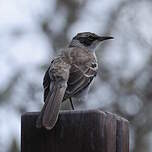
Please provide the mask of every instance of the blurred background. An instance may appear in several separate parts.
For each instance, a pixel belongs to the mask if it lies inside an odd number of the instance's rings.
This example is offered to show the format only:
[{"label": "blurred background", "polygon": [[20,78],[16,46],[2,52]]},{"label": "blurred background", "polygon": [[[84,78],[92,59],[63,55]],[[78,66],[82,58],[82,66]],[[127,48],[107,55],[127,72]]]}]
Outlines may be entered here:
[{"label": "blurred background", "polygon": [[[130,146],[131,152],[152,152],[152,61],[152,18],[152,0],[146,0],[82,0],[38,0],[34,1],[28,0],[0,0],[0,89],[0,152],[20,152],[20,117],[23,112],[40,110],[43,104],[43,93],[42,82],[44,74],[52,58],[60,52],[60,48],[66,47],[74,35],[79,32],[89,31],[94,32],[100,35],[114,36],[115,40],[105,42],[96,51],[99,62],[99,72],[97,77],[92,86],[86,101],[78,102],[73,102],[77,109],[90,109],[99,108],[116,113],[124,117],[130,121]],[[68,107],[64,104],[63,109]]]}]

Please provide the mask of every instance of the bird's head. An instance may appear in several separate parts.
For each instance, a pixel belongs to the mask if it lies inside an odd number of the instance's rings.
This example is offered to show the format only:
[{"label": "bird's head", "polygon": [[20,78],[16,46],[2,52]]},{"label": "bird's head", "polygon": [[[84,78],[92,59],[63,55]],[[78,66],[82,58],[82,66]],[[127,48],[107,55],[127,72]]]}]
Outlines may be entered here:
[{"label": "bird's head", "polygon": [[86,48],[92,51],[94,51],[96,48],[100,43],[101,42],[105,40],[112,39],[113,39],[113,37],[107,36],[99,36],[93,33],[89,32],[85,32],[81,33],[78,33],[72,40],[69,46],[72,47],[79,47]]}]

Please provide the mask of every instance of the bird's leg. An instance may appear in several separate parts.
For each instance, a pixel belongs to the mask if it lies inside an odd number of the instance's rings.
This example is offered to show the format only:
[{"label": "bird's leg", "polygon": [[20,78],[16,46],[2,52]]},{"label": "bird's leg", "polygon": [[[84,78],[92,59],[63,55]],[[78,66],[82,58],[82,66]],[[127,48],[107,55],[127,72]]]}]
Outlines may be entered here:
[{"label": "bird's leg", "polygon": [[74,106],[72,102],[72,98],[70,97],[69,99],[71,104],[72,110],[74,110]]}]

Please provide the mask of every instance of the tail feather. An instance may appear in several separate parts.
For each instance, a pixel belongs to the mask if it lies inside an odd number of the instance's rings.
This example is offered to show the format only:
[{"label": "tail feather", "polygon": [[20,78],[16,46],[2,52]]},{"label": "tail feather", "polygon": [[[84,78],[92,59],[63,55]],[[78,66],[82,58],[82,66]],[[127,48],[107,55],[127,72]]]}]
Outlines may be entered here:
[{"label": "tail feather", "polygon": [[57,120],[59,112],[60,106],[62,102],[65,92],[66,88],[67,88],[67,84],[62,82],[63,83],[55,82],[54,83],[51,90],[49,92],[44,105],[40,114],[37,120],[36,125],[37,128],[44,127],[47,129],[52,129],[54,126]]}]

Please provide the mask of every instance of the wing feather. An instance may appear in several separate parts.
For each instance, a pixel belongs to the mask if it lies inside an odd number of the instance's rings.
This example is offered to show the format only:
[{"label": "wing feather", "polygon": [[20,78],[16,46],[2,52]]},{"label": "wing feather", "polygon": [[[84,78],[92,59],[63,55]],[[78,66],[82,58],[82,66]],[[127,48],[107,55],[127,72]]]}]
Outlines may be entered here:
[{"label": "wing feather", "polygon": [[93,79],[96,75],[97,71],[97,68],[93,68],[89,66],[87,66],[85,67],[85,71],[80,69],[79,67],[75,66],[76,69],[72,71],[74,71],[75,72],[70,72],[70,74],[68,82],[68,86],[66,90],[66,93],[65,98],[66,98],[77,95],[78,94],[86,88],[87,88]]},{"label": "wing feather", "polygon": [[50,67],[47,71],[44,77],[43,85],[44,87],[44,97],[45,103],[41,111],[36,123],[37,128],[44,127],[47,129],[52,129],[54,126],[57,120],[61,103],[63,99],[67,86],[67,82],[69,77],[69,74],[70,66],[66,63],[60,58],[57,58],[50,66]]}]

